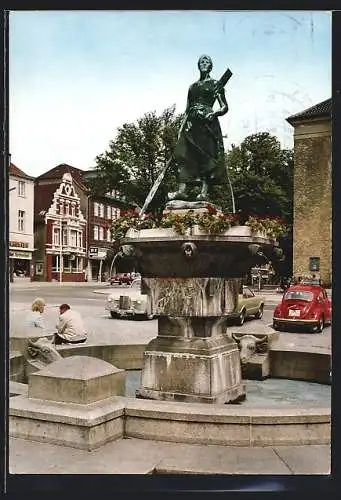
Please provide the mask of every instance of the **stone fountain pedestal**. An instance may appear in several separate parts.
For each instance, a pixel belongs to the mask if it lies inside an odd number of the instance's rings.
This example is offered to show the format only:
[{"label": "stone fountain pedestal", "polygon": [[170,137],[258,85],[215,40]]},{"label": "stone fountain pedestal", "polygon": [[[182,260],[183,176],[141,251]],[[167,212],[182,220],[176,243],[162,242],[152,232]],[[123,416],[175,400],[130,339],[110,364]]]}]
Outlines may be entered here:
[{"label": "stone fountain pedestal", "polygon": [[137,397],[153,399],[213,403],[223,403],[236,402],[245,398],[245,389],[242,381],[239,349],[237,343],[226,334],[227,318],[236,308],[241,279],[255,262],[259,253],[272,251],[273,243],[263,235],[252,235],[247,226],[236,226],[221,234],[212,236],[196,227],[191,228],[185,235],[179,235],[172,229],[161,229],[129,230],[122,247],[123,253],[133,259],[136,267],[142,276],[142,292],[148,294],[148,313],[158,317],[158,336],[147,345],[144,353],[141,386],[137,393]]}]

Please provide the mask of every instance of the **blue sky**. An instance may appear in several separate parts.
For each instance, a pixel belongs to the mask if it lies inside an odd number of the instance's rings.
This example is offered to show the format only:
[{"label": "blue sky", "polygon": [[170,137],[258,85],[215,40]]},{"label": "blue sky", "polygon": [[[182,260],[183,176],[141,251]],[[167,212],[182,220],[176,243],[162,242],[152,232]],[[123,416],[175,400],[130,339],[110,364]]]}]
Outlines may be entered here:
[{"label": "blue sky", "polygon": [[118,127],[124,123],[133,121],[152,109],[159,112],[175,103],[178,113],[185,110],[188,86],[198,78],[197,59],[203,53],[209,54],[213,60],[212,77],[219,78],[228,66],[234,74],[225,89],[230,112],[220,119],[223,134],[227,134],[226,147],[240,143],[248,134],[267,131],[277,136],[284,147],[292,147],[292,129],[285,118],[331,96],[331,16],[330,12],[268,11],[76,11],[18,11],[10,13],[10,150],[13,162],[28,174],[36,176],[60,163],[67,163],[86,170],[94,166],[96,156],[106,150]]}]

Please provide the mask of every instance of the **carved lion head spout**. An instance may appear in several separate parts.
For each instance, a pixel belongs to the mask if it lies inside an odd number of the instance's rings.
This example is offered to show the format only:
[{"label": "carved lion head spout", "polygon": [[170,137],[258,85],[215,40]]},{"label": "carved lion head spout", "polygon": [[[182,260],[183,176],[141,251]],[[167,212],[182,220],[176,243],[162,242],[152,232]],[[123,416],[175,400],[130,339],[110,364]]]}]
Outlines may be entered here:
[{"label": "carved lion head spout", "polygon": [[[240,358],[242,365],[248,363],[253,355],[260,351],[264,352],[264,346],[267,346],[268,342],[268,338],[266,335],[260,338],[250,334],[237,334],[233,333],[232,337],[237,343],[239,347],[240,351]],[[258,348],[262,347],[262,349]]]},{"label": "carved lion head spout", "polygon": [[185,242],[181,247],[185,257],[189,259],[191,259],[195,257],[197,253],[197,246],[192,242]]}]

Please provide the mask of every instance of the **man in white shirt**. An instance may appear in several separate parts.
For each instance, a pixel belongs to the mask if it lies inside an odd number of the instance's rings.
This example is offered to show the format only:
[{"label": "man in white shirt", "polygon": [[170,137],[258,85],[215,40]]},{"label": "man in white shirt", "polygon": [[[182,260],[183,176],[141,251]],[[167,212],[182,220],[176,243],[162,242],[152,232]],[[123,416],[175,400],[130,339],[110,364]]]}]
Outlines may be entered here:
[{"label": "man in white shirt", "polygon": [[57,345],[62,344],[73,344],[82,343],[86,341],[87,337],[87,333],[85,329],[83,321],[79,313],[75,310],[71,310],[69,304],[62,304],[59,309],[60,313],[59,320],[57,327],[57,332],[55,335],[54,343]]}]

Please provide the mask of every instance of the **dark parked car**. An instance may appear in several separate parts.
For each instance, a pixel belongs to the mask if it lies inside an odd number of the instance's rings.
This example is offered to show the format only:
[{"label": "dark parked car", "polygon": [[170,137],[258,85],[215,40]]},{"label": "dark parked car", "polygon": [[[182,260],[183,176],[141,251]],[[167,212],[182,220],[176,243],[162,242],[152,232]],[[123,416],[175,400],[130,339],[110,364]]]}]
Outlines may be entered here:
[{"label": "dark parked car", "polygon": [[275,330],[281,330],[290,326],[299,327],[305,327],[305,331],[317,332],[321,332],[326,324],[331,324],[331,314],[332,308],[330,300],[325,289],[319,285],[303,284],[290,286],[283,295],[281,303],[275,307],[273,318],[273,326]]},{"label": "dark parked car", "polygon": [[133,279],[133,278],[131,275],[131,273],[120,273],[113,276],[110,279],[110,283],[111,285],[116,284],[122,285],[124,284],[129,285],[132,283]]}]

